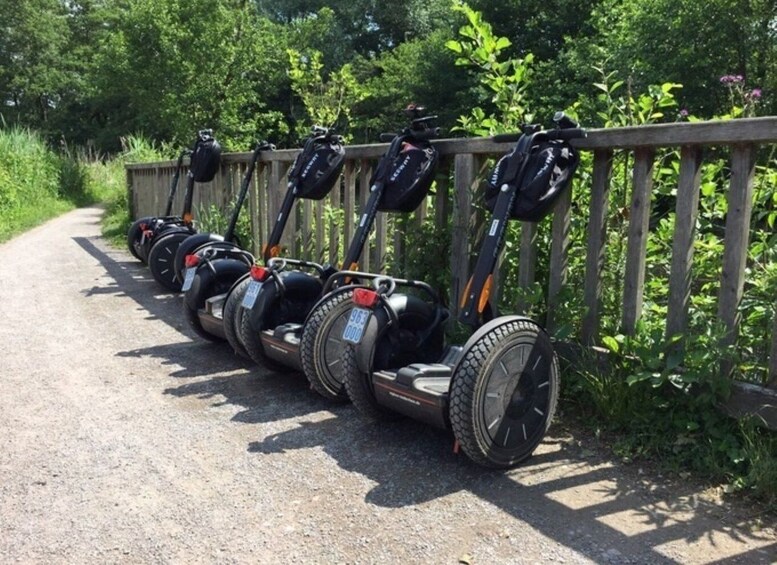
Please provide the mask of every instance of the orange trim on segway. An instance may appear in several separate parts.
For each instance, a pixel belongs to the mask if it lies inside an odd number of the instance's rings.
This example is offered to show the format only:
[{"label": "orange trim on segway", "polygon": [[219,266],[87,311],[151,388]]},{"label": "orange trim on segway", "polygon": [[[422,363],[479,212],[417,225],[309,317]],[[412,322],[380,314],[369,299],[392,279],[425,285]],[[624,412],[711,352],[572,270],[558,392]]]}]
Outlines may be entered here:
[{"label": "orange trim on segway", "polygon": [[478,313],[483,313],[490,297],[490,293],[493,285],[493,274],[490,274],[486,280],[484,284],[483,289],[480,296],[478,306]]}]

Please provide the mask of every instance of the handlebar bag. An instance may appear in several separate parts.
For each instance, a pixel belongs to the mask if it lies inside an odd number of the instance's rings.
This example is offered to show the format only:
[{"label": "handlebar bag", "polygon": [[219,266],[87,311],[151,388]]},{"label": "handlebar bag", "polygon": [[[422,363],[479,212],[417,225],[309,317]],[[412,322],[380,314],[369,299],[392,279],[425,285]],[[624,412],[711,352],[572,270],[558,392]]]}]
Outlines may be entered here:
[{"label": "handlebar bag", "polygon": [[214,138],[210,136],[200,136],[195,143],[190,159],[190,171],[195,181],[200,183],[209,182],[214,178],[220,167],[221,147],[218,141]]},{"label": "handlebar bag", "polygon": [[494,168],[486,183],[485,190],[485,203],[488,210],[493,212],[502,186],[521,181],[510,214],[510,218],[523,221],[538,222],[549,214],[559,197],[570,184],[579,161],[579,154],[569,143],[554,140],[542,143],[532,148],[522,181],[513,177],[519,172],[523,154],[515,152],[510,153],[502,157]]},{"label": "handlebar bag", "polygon": [[297,181],[297,197],[319,200],[325,197],[332,189],[339,178],[345,162],[345,151],[342,145],[338,143],[322,143],[316,145],[310,150],[303,150],[297,157],[289,175],[289,182]]},{"label": "handlebar bag", "polygon": [[393,159],[384,156],[379,163],[370,182],[371,185],[381,179],[385,184],[382,196],[378,206],[380,211],[409,212],[415,210],[421,203],[427,194],[434,179],[438,157],[438,152],[431,144],[411,143],[405,142],[399,154]]}]

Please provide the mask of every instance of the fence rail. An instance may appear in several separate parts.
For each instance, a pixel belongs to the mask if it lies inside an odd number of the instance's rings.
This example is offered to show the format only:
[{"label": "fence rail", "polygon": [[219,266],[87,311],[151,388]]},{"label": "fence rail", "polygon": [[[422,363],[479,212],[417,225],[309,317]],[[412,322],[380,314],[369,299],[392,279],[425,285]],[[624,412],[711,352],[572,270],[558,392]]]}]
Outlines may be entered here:
[{"label": "fence rail", "polygon": [[[731,170],[726,195],[728,203],[717,312],[727,331],[724,345],[735,342],[740,323],[740,305],[744,290],[756,154],[760,145],[777,143],[777,116],[726,121],[652,125],[636,127],[590,130],[587,138],[573,142],[580,150],[593,151],[583,290],[584,314],[579,331],[580,340],[589,346],[598,343],[601,320],[602,281],[610,208],[610,189],[614,156],[627,151],[632,162],[628,230],[621,327],[623,333],[633,333],[642,314],[656,151],[667,148],[681,150],[674,214],[676,218],[672,244],[666,337],[685,333],[692,289],[691,273],[699,205],[701,170],[707,148],[728,149]],[[372,237],[359,262],[363,270],[384,271],[390,256],[401,269],[406,230],[420,227],[432,207],[437,229],[450,229],[451,247],[450,262],[451,282],[449,302],[454,310],[470,272],[472,249],[483,220],[482,210],[473,203],[488,159],[504,154],[512,145],[477,139],[447,139],[434,142],[442,157],[435,192],[409,222],[393,214],[379,213]],[[348,146],[342,182],[324,201],[304,201],[290,219],[282,244],[294,255],[337,264],[353,232],[358,209],[365,203],[372,167],[388,146],[384,144]],[[255,254],[261,249],[280,206],[286,174],[298,150],[281,150],[262,155],[248,203]],[[554,210],[547,287],[547,325],[552,328],[558,324],[559,298],[567,278],[572,199],[567,193]],[[127,165],[127,179],[134,216],[152,215],[163,209],[168,181],[175,162]],[[213,182],[196,186],[195,206],[229,209],[251,153],[224,154],[222,169]],[[518,283],[522,288],[534,284],[536,275],[537,226],[530,224],[521,225]],[[754,389],[738,388],[732,403],[734,413],[757,412],[777,427],[774,390],[766,394],[760,407],[753,403]],[[777,381],[777,322],[775,318],[769,367],[771,383]],[[183,206],[180,194],[175,206]]]}]

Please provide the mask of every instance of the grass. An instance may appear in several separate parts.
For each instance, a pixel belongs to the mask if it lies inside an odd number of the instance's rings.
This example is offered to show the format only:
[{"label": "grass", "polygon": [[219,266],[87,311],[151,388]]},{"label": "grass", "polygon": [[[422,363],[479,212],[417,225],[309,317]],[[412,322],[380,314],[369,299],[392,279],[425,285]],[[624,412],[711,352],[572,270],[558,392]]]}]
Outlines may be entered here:
[{"label": "grass", "polygon": [[122,140],[124,148],[122,153],[109,159],[89,159],[66,148],[58,152],[49,147],[38,133],[23,128],[0,128],[0,242],[5,241],[50,219],[75,208],[100,203],[107,207],[103,222],[103,234],[114,243],[122,243],[130,222],[124,168],[125,163],[164,159],[164,153],[150,142],[139,136],[131,136]]}]

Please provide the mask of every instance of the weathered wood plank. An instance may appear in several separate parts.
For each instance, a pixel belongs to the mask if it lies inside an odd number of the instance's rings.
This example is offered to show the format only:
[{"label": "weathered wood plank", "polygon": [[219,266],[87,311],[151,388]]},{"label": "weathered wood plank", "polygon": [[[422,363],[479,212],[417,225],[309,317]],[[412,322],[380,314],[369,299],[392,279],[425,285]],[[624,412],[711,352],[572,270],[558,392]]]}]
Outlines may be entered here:
[{"label": "weathered wood plank", "polygon": [[460,299],[469,277],[469,240],[470,236],[472,191],[476,178],[476,157],[472,154],[461,154],[455,156],[454,165],[454,192],[452,216],[451,247],[451,270],[452,278],[450,302],[452,320],[458,315]]},{"label": "weathered wood plank", "polygon": [[777,391],[767,388],[741,382],[732,382],[731,395],[722,406],[724,412],[734,418],[740,418],[751,417],[765,426],[772,430],[777,430]]},{"label": "weathered wood plank", "polygon": [[[731,120],[716,120],[688,123],[654,124],[633,127],[598,129],[589,129],[587,138],[573,141],[574,146],[584,149],[623,149],[639,147],[679,147],[687,145],[725,145],[741,143],[777,143],[777,116],[766,117]],[[433,141],[441,156],[461,154],[502,154],[512,148],[513,143],[495,143],[489,138],[472,138],[468,139],[446,139]],[[349,159],[377,159],[387,150],[389,144],[370,144],[366,145],[349,145],[347,149]],[[281,161],[291,163],[300,149],[291,149],[264,153],[259,158],[266,162]],[[230,153],[222,155],[222,162],[249,161],[251,153]],[[174,161],[164,161],[157,163],[128,164],[127,167],[144,169],[155,164],[172,166]]]},{"label": "weathered wood plank", "polygon": [[752,145],[737,145],[732,148],[730,185],[727,197],[728,208],[726,217],[725,240],[718,307],[718,317],[724,325],[726,332],[722,345],[727,346],[736,343],[739,320],[739,305],[743,294],[749,230],[753,201],[753,182],[756,148]]},{"label": "weathered wood plank", "polygon": [[767,386],[771,388],[777,389],[777,311],[773,315],[771,342],[768,363]]},{"label": "weathered wood plank", "polygon": [[344,212],[344,230],[343,234],[344,252],[345,253],[353,238],[354,231],[354,227],[356,180],[355,162],[350,159],[346,161],[343,174],[344,178],[343,208]]},{"label": "weathered wood plank", "polygon": [[[538,227],[536,223],[525,222],[521,222],[518,280],[518,287],[523,290],[527,289],[535,282],[536,272],[537,248],[537,237]],[[522,295],[516,303],[517,313],[521,314],[528,312],[530,305]]]},{"label": "weathered wood plank", "polygon": [[315,261],[322,263],[324,262],[323,250],[325,234],[325,216],[324,199],[316,201],[315,234],[316,232],[315,241]]},{"label": "weathered wood plank", "polygon": [[[342,227],[337,220],[338,216],[335,212],[332,221],[329,226],[329,247],[328,251],[329,257],[329,263],[333,265],[339,265],[339,252],[340,234]],[[340,209],[341,191],[342,179],[339,179],[330,193],[329,198],[332,210],[336,211]]]},{"label": "weathered wood plank", "polygon": [[257,164],[252,181],[249,188],[248,197],[248,211],[250,215],[250,220],[252,239],[251,253],[256,257],[260,256],[264,238],[262,237],[263,229],[262,221],[263,217],[262,213],[258,187],[260,187],[264,172],[265,167],[261,164]]},{"label": "weathered wood plank", "polygon": [[[358,179],[359,199],[358,218],[365,212],[369,193],[369,182],[372,172],[370,160],[362,159],[359,164],[359,177]],[[371,237],[369,237],[366,242],[361,254],[359,261],[360,269],[370,273],[371,267]]]},{"label": "weathered wood plank", "polygon": [[598,339],[601,294],[602,290],[601,281],[601,275],[604,265],[605,256],[606,228],[613,154],[608,150],[596,150],[594,154],[592,189],[589,221],[587,231],[587,243],[584,291],[584,303],[586,307],[586,312],[582,323],[581,336],[583,343],[593,345]]},{"label": "weathered wood plank", "polygon": [[[686,146],[682,147],[676,206],[671,269],[670,273],[668,307],[666,330],[667,339],[684,334],[687,328],[691,289],[691,274],[694,248],[695,230],[699,204],[702,156],[702,148]],[[684,348],[681,340],[672,347],[677,354]]]},{"label": "weathered wood plank", "polygon": [[271,231],[276,222],[280,212],[281,202],[281,190],[280,186],[282,175],[281,169],[284,163],[278,162],[271,162],[267,188],[268,214],[268,219]]},{"label": "weathered wood plank", "polygon": [[548,289],[548,309],[546,319],[546,326],[549,332],[553,333],[558,327],[558,316],[559,298],[561,291],[567,280],[568,254],[570,243],[572,188],[571,186],[559,199],[554,211],[553,217]]},{"label": "weathered wood plank", "polygon": [[313,201],[305,198],[303,206],[303,212],[301,233],[302,243],[301,241],[302,253],[302,257],[306,260],[313,260],[313,243],[312,239],[313,225]]},{"label": "weathered wood plank", "polygon": [[622,321],[622,328],[625,334],[631,335],[635,332],[637,321],[641,315],[643,303],[646,262],[647,240],[649,233],[649,221],[651,206],[651,198],[653,183],[653,168],[655,152],[651,149],[636,149],[633,173],[633,188],[629,219],[629,227],[624,284],[624,291]]}]

